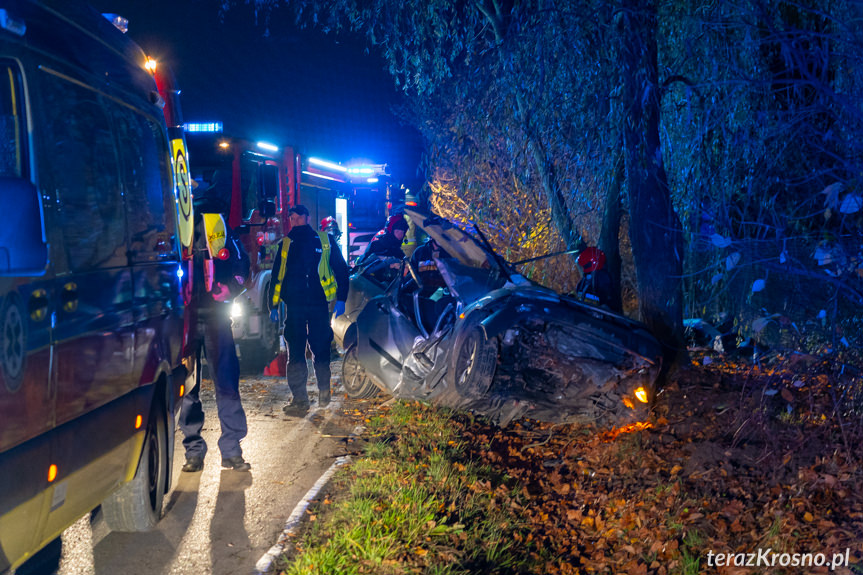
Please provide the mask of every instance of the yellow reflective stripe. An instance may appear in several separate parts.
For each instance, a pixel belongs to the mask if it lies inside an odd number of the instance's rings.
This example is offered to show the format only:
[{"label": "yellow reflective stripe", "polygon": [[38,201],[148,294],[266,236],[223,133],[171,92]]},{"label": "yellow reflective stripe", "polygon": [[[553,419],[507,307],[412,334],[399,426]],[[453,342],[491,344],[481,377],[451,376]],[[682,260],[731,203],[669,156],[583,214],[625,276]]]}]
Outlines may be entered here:
[{"label": "yellow reflective stripe", "polygon": [[330,251],[330,245],[328,236],[325,231],[318,231],[322,247],[322,255],[319,264],[319,278],[327,301],[330,302],[335,299],[337,291],[337,284],[329,261]]},{"label": "yellow reflective stripe", "polygon": [[[322,254],[318,269],[320,282],[327,300],[329,302],[334,300],[337,292],[337,284],[329,262],[330,246],[326,232],[318,231],[322,247]],[[286,271],[286,262],[291,239],[286,237],[282,243],[280,268],[274,289],[273,300],[273,306],[279,305],[281,288]]]},{"label": "yellow reflective stripe", "polygon": [[280,299],[281,286],[285,275],[286,267],[286,262],[291,239],[286,236],[282,241],[280,266],[274,290],[273,301],[273,306],[278,306]]}]

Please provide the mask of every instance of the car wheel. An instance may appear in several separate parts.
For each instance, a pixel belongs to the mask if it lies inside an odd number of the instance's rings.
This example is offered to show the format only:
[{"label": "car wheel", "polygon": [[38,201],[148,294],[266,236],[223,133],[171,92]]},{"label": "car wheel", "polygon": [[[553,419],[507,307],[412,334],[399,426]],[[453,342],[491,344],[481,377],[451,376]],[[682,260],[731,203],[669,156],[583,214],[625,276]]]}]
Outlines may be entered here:
[{"label": "car wheel", "polygon": [[343,361],[342,368],[342,383],[348,396],[353,399],[363,399],[373,397],[377,395],[379,390],[369,375],[359,362],[358,357],[357,345],[352,345],[346,350]]},{"label": "car wheel", "polygon": [[156,400],[149,418],[144,444],[137,471],[132,481],[124,485],[101,505],[105,521],[109,528],[114,531],[135,532],[152,530],[160,519],[167,480],[168,452],[166,414],[161,402]]},{"label": "car wheel", "polygon": [[465,331],[463,336],[456,341],[456,346],[453,351],[452,368],[449,375],[452,387],[462,398],[470,400],[478,399],[485,395],[491,387],[497,363],[497,339],[488,340],[483,331],[477,325]]}]

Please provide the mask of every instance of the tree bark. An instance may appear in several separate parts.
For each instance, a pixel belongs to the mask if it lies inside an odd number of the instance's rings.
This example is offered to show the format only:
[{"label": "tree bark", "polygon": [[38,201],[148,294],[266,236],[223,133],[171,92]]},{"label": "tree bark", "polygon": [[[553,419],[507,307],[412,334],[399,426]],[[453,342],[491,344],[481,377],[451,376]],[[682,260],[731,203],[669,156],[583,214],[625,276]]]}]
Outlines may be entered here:
[{"label": "tree bark", "polygon": [[625,174],[623,158],[619,156],[615,168],[615,172],[609,189],[606,195],[603,213],[603,222],[597,246],[606,254],[606,267],[612,279],[612,292],[609,306],[614,312],[622,313],[621,280],[621,270],[622,266],[619,241],[621,214],[621,203],[620,192],[624,182]]},{"label": "tree bark", "polygon": [[682,328],[682,291],[681,287],[683,244],[681,225],[671,203],[659,136],[660,115],[657,52],[657,12],[655,0],[622,0],[623,9],[618,24],[623,56],[623,88],[624,102],[623,127],[630,220],[630,235],[635,266],[641,320],[647,325],[663,345],[664,359],[663,373],[667,373],[687,357]]}]

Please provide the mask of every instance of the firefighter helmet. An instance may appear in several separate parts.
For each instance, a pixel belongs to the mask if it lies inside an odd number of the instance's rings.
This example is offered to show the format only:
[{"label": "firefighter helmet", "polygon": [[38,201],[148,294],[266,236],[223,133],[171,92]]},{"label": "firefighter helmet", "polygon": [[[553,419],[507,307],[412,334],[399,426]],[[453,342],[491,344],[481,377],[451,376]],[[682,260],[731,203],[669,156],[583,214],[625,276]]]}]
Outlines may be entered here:
[{"label": "firefighter helmet", "polygon": [[409,226],[403,214],[399,213],[390,216],[387,220],[386,224],[385,229],[387,233],[393,233],[395,229],[400,229],[406,231],[408,230]]},{"label": "firefighter helmet", "polygon": [[588,247],[580,253],[577,260],[579,265],[582,267],[585,273],[591,273],[595,271],[600,270],[604,267],[606,260],[607,259],[603,251],[595,247]]}]

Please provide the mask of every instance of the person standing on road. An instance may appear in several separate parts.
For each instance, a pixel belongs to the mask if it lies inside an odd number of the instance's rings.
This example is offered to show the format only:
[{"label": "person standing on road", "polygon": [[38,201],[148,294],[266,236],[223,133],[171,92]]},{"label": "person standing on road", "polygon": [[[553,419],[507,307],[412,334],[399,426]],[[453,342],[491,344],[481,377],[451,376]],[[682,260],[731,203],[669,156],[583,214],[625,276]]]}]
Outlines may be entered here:
[{"label": "person standing on road", "polygon": [[195,383],[182,398],[179,419],[179,426],[184,436],[183,442],[186,459],[182,472],[202,471],[207,446],[201,435],[204,421],[204,414],[199,396],[200,388],[200,361],[203,350],[206,356],[211,376],[214,382],[218,416],[222,428],[218,444],[222,457],[222,467],[246,472],[252,467],[243,459],[240,441],[247,435],[247,422],[239,392],[239,364],[232,334],[229,308],[231,300],[242,291],[249,274],[249,258],[238,239],[234,237],[226,225],[218,207],[204,197],[203,201],[195,203],[193,279],[193,307],[195,331],[192,342],[198,368]]},{"label": "person standing on road", "polygon": [[305,354],[306,344],[311,349],[319,393],[318,406],[323,407],[329,404],[331,397],[330,349],[333,339],[328,302],[335,301],[334,312],[336,316],[344,313],[349,284],[349,270],[334,238],[325,232],[315,232],[309,224],[309,210],[299,203],[290,209],[291,232],[279,243],[272,271],[277,280],[272,282],[268,296],[272,321],[278,321],[278,308],[281,301],[285,304],[284,336],[288,347],[287,381],[293,396],[291,403],[282,408],[286,415],[302,417],[310,410],[307,387],[308,371]]}]

